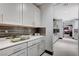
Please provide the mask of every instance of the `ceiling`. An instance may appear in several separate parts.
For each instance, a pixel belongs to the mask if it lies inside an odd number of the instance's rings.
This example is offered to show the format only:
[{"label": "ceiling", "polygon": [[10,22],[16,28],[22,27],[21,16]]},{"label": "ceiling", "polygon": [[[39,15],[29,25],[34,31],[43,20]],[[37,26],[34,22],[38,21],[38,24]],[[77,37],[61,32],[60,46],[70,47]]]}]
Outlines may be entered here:
[{"label": "ceiling", "polygon": [[[65,5],[69,3],[51,3],[55,6],[55,5],[59,5],[62,4],[63,5],[64,4]],[[47,4],[45,3],[34,3],[34,5],[39,6],[44,5],[42,4]],[[49,2],[49,4],[50,4],[50,3]]]},{"label": "ceiling", "polygon": [[[68,5],[68,3],[53,3],[52,2],[53,6],[62,5]],[[41,8],[39,7],[43,5],[48,3],[32,3],[39,8]],[[50,4],[49,2],[48,4]]]},{"label": "ceiling", "polygon": [[39,6],[45,3],[33,3],[38,6]]},{"label": "ceiling", "polygon": [[39,7],[45,3],[32,3],[35,5],[38,7]]},{"label": "ceiling", "polygon": [[[55,6],[60,5],[67,6],[65,5],[75,4],[75,3],[51,3]],[[47,4],[45,3],[32,3],[38,7],[44,4]],[[49,2],[49,4],[50,4],[50,3]],[[78,3],[76,3],[76,4],[77,4]]]}]

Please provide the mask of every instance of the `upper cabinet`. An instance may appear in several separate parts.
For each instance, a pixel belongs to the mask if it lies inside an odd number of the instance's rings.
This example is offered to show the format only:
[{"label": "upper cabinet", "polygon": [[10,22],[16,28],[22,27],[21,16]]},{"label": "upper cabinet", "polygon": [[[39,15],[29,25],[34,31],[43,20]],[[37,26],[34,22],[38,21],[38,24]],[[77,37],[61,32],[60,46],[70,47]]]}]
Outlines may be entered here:
[{"label": "upper cabinet", "polygon": [[39,8],[32,4],[31,3],[29,4],[25,3],[27,4],[23,4],[23,25],[28,25],[39,26],[40,24],[40,12]]},{"label": "upper cabinet", "polygon": [[8,24],[20,24],[20,19],[19,21],[20,17],[20,8],[19,4],[15,3],[5,3],[7,4],[3,4],[3,12],[4,10],[3,17],[3,23]]},{"label": "upper cabinet", "polygon": [[22,14],[23,18],[23,25],[34,25],[34,11],[32,5],[33,4],[24,3],[23,6],[23,16]]},{"label": "upper cabinet", "polygon": [[3,7],[2,9],[3,5],[4,4],[0,4],[0,23],[4,22],[3,21],[3,9],[2,11]]},{"label": "upper cabinet", "polygon": [[29,25],[36,26],[40,26],[40,9],[31,3],[2,3],[4,4],[0,4],[0,23],[9,24],[22,25]]},{"label": "upper cabinet", "polygon": [[40,9],[37,7],[35,7],[34,10],[34,20],[35,26],[40,26],[40,21],[41,23],[40,18]]}]

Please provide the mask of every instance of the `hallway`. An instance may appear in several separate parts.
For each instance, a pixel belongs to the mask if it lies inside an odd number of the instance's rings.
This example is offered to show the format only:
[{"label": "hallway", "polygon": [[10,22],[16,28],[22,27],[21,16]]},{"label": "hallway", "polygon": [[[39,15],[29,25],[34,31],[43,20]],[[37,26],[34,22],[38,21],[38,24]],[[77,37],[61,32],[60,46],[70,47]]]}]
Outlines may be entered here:
[{"label": "hallway", "polygon": [[61,39],[60,39],[55,43],[53,48],[54,50],[54,56],[77,56],[78,54],[78,41],[71,38],[66,38],[68,37]]}]

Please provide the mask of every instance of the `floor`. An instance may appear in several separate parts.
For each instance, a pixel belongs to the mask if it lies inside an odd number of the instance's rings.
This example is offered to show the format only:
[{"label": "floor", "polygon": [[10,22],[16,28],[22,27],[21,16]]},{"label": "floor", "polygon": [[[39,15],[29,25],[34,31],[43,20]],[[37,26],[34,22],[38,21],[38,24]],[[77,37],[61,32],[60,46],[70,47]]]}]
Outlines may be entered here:
[{"label": "floor", "polygon": [[45,53],[41,56],[52,56],[50,54],[46,53]]},{"label": "floor", "polygon": [[54,52],[54,56],[77,56],[78,54],[78,40],[73,39],[69,37],[64,37],[66,38],[60,39],[53,45],[54,47],[53,48]]},{"label": "floor", "polygon": [[[53,46],[54,54],[53,56],[78,56],[78,40],[73,39],[69,36],[68,35],[64,35],[64,38],[63,39],[59,39]],[[41,56],[52,56],[50,55],[46,53],[45,53]]]}]

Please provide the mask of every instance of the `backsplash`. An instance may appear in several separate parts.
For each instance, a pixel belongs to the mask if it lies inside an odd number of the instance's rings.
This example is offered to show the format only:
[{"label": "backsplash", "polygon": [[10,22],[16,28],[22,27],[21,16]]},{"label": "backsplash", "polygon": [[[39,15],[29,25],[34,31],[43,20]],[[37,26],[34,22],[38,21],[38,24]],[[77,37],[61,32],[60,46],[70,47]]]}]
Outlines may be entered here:
[{"label": "backsplash", "polygon": [[14,35],[18,36],[19,35],[25,35],[34,34],[35,30],[34,28],[25,28],[13,27],[0,27],[0,37],[5,37]]}]

